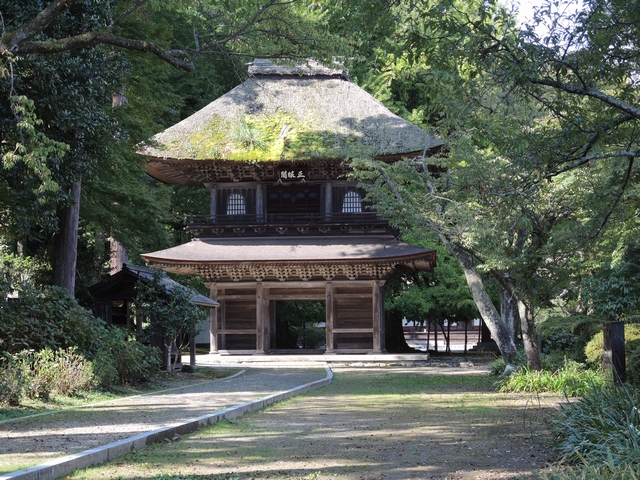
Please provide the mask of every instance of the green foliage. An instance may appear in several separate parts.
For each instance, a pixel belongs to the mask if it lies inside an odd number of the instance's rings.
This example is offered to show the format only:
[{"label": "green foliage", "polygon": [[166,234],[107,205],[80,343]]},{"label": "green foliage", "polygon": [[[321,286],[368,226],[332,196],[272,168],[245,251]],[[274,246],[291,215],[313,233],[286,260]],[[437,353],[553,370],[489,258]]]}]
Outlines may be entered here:
[{"label": "green foliage", "polygon": [[102,320],[96,318],[87,310],[79,306],[67,290],[57,287],[45,287],[39,289],[29,285],[17,286],[17,298],[7,298],[8,294],[14,291],[5,284],[0,284],[0,310],[2,317],[0,324],[0,351],[15,353],[28,349],[39,351],[45,349],[62,349],[76,346],[80,352],[87,355],[95,353],[106,334],[106,329]]},{"label": "green foliage", "polygon": [[[148,319],[149,325],[145,332],[149,338],[155,335],[161,338],[168,353],[172,350],[176,352],[187,346],[190,339],[197,335],[201,324],[208,319],[208,311],[194,304],[193,299],[197,293],[177,283],[171,283],[163,272],[157,270],[152,279],[138,282],[136,286],[136,296],[135,303],[137,310],[143,318]],[[166,364],[167,369],[172,369],[168,358]]]},{"label": "green foliage", "polygon": [[[640,367],[640,323],[625,323],[625,349],[626,361],[627,381],[632,384],[636,385],[640,385],[640,370],[637,369]],[[585,354],[587,362],[602,369],[604,368],[604,335],[602,331],[594,335],[585,348]]]},{"label": "green foliage", "polygon": [[417,324],[422,325],[433,323],[443,325],[445,320],[469,322],[480,316],[470,293],[462,270],[454,258],[449,255],[444,247],[422,242],[421,246],[428,248],[435,248],[438,263],[437,267],[433,272],[417,274],[406,278],[396,277],[390,282],[386,291],[385,308],[391,315],[398,314]]},{"label": "green foliage", "polygon": [[78,353],[76,348],[70,348],[66,350],[59,350],[55,352],[55,377],[53,390],[61,395],[72,396],[91,390],[95,387],[95,380],[91,362],[87,360],[84,356]]},{"label": "green foliage", "polygon": [[573,315],[571,316],[550,316],[540,323],[543,346],[542,349],[545,354],[559,353],[579,362],[585,361],[585,348],[594,335],[601,331],[605,321],[603,317],[592,315]]},{"label": "green foliage", "polygon": [[640,268],[638,267],[640,259],[640,249],[638,245],[633,244],[624,246],[620,255],[621,259],[614,264],[606,263],[599,266],[594,275],[587,278],[584,282],[584,292],[585,302],[589,303],[595,312],[612,320],[617,320],[638,313],[640,306]]},{"label": "green foliage", "polygon": [[585,368],[583,364],[570,360],[565,360],[558,369],[552,371],[544,369],[539,371],[532,370],[527,367],[520,368],[502,379],[498,384],[498,390],[503,392],[526,393],[535,393],[552,392],[562,394],[569,397],[577,397],[582,396],[602,387],[605,380],[599,372]]},{"label": "green foliage", "polygon": [[90,362],[73,348],[65,350],[54,350],[48,348],[38,351],[26,350],[13,354],[5,353],[2,359],[3,369],[0,375],[0,403],[6,403],[12,406],[18,406],[23,395],[31,400],[38,399],[45,402],[50,400],[51,393],[55,392],[61,395],[72,396],[78,393],[91,390],[94,386],[94,377]]},{"label": "green foliage", "polygon": [[552,425],[556,437],[555,446],[562,454],[565,461],[579,464],[585,461],[594,468],[605,468],[609,464],[620,466],[640,464],[640,409],[640,391],[635,387],[612,387],[595,390],[579,401],[565,404],[560,415],[553,420]]},{"label": "green foliage", "polygon": [[560,468],[554,468],[550,473],[541,475],[542,480],[609,480],[613,479],[620,480],[638,480],[640,477],[640,469],[637,465],[623,464],[616,463],[614,459],[609,459],[605,465],[591,464],[588,459],[584,459],[584,464],[577,466],[564,466]]},{"label": "green foliage", "polygon": [[315,324],[326,322],[326,310],[324,302],[312,301],[287,301],[287,302],[276,302],[276,338],[277,348],[285,348],[294,349],[299,348],[314,349],[325,345],[326,341],[326,333],[324,329],[315,326]]},{"label": "green foliage", "polygon": [[11,169],[19,162],[23,162],[33,173],[41,179],[41,183],[35,191],[39,202],[44,202],[45,198],[39,195],[46,191],[54,191],[58,190],[58,184],[53,180],[52,173],[47,164],[48,156],[57,156],[62,158],[69,149],[67,144],[50,139],[43,132],[36,130],[44,123],[35,115],[35,103],[24,95],[11,96],[11,107],[16,118],[17,135],[19,139],[13,150],[7,151],[2,155],[2,161],[5,169]]},{"label": "green foliage", "polygon": [[25,373],[22,364],[15,356],[5,352],[0,357],[0,405],[18,406],[22,397],[26,383]]},{"label": "green foliage", "polygon": [[103,341],[100,349],[93,360],[93,370],[99,385],[107,389],[119,385],[130,385],[150,381],[161,367],[160,353],[157,348],[145,345],[133,339],[128,338],[125,332],[117,328],[109,330],[109,334]]}]

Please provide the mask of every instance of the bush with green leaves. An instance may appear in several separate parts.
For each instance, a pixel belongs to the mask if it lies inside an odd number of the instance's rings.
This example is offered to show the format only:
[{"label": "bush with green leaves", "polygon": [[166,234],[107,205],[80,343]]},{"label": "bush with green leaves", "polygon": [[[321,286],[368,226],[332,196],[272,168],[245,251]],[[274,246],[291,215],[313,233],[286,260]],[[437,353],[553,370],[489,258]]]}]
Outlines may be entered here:
[{"label": "bush with green leaves", "polygon": [[103,342],[100,349],[93,360],[93,370],[97,381],[103,388],[110,388],[118,385],[137,384],[151,380],[157,373],[161,367],[161,354],[157,348],[145,345],[127,336],[125,332],[118,328],[109,329],[109,335]]},{"label": "bush with green leaves", "polygon": [[551,423],[556,436],[555,447],[562,453],[564,462],[579,464],[586,462],[592,467],[604,468],[608,465],[624,466],[629,465],[640,466],[640,390],[636,387],[627,386],[596,389],[578,401],[565,404],[561,412]]},{"label": "bush with green leaves", "polygon": [[[625,323],[625,351],[626,361],[627,381],[632,384],[636,385],[640,385],[640,323]],[[593,336],[585,348],[585,354],[587,362],[602,369],[604,368],[604,335],[602,331]]]},{"label": "bush with green leaves", "polygon": [[585,361],[584,352],[585,347],[595,334],[601,330],[606,321],[603,317],[591,315],[574,315],[572,316],[550,316],[540,323],[542,339],[542,351],[546,354],[561,353],[563,357],[568,357],[579,362]]},{"label": "bush with green leaves", "polygon": [[566,358],[561,366],[554,370],[541,370],[537,371],[524,367],[518,369],[498,382],[498,390],[503,392],[526,393],[537,393],[552,392],[562,394],[569,397],[577,397],[585,395],[596,389],[602,388],[604,384],[604,378],[600,372],[587,368],[582,364]]},{"label": "bush with green leaves", "polygon": [[174,362],[172,366],[170,352],[178,352],[189,345],[189,338],[194,338],[199,332],[201,324],[209,319],[209,312],[193,303],[196,292],[175,282],[170,282],[163,271],[156,271],[151,279],[139,282],[136,286],[136,311],[144,318],[149,320],[148,326],[145,330],[145,334],[148,339],[155,337],[161,339],[165,350],[164,364],[168,371],[174,371],[178,356],[174,356]]},{"label": "bush with green leaves", "polygon": [[14,355],[4,353],[0,358],[0,405],[18,406],[23,396],[26,381],[22,364]]},{"label": "bush with green leaves", "polygon": [[[70,347],[77,347],[78,351],[89,356],[96,352],[99,345],[107,331],[103,321],[94,317],[89,311],[81,307],[66,289],[50,286],[39,288],[23,284],[15,292],[4,284],[0,291],[0,310],[2,317],[0,324],[0,351],[15,353],[25,350],[64,349]],[[6,295],[11,290],[12,295]]]}]

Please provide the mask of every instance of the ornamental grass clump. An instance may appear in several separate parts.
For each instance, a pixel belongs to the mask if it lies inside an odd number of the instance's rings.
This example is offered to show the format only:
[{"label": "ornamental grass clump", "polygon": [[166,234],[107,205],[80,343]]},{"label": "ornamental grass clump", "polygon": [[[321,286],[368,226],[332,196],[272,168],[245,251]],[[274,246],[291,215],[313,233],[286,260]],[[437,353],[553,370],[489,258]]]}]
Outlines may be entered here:
[{"label": "ornamental grass clump", "polygon": [[635,474],[640,463],[640,390],[634,386],[604,388],[595,390],[577,402],[564,404],[560,414],[553,420],[552,427],[556,437],[555,446],[563,455],[563,460],[568,463],[585,464],[597,469],[613,467],[624,469],[628,466],[636,466]]},{"label": "ornamental grass clump", "polygon": [[527,367],[522,367],[499,381],[497,385],[499,391],[518,393],[543,393],[548,392],[561,394],[570,397],[579,397],[603,387],[604,379],[600,372],[586,368],[584,365],[571,360],[565,360],[559,368],[552,370],[542,370],[538,371],[532,370]]}]

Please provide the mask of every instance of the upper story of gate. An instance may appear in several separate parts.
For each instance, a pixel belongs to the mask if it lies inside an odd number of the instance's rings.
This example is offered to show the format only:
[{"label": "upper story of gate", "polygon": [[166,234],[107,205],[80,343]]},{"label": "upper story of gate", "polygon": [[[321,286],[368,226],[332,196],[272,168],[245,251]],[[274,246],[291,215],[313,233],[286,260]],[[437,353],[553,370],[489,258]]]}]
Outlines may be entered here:
[{"label": "upper story of gate", "polygon": [[188,227],[196,236],[313,234],[322,235],[357,233],[388,233],[388,225],[364,202],[364,192],[348,180],[349,166],[344,162],[350,158],[371,158],[392,162],[400,159],[432,155],[440,149],[443,141],[394,114],[361,88],[349,81],[345,71],[326,68],[313,62],[303,65],[274,65],[271,61],[257,60],[250,65],[248,80],[181,122],[158,134],[139,149],[147,158],[147,170],[150,175],[166,183],[206,187],[211,191],[210,216],[189,218]]}]

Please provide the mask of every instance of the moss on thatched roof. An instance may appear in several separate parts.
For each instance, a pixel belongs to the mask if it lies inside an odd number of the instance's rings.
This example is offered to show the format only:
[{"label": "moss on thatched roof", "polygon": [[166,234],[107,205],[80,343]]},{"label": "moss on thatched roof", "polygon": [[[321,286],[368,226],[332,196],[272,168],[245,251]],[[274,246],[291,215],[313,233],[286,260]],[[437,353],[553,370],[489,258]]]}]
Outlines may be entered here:
[{"label": "moss on thatched roof", "polygon": [[345,79],[341,72],[317,66],[298,68],[276,66],[264,61],[250,70],[253,76],[240,85],[183,121],[156,135],[139,152],[156,158],[253,161],[251,162],[396,155],[428,149],[441,145],[442,141],[394,114],[361,88]]}]

